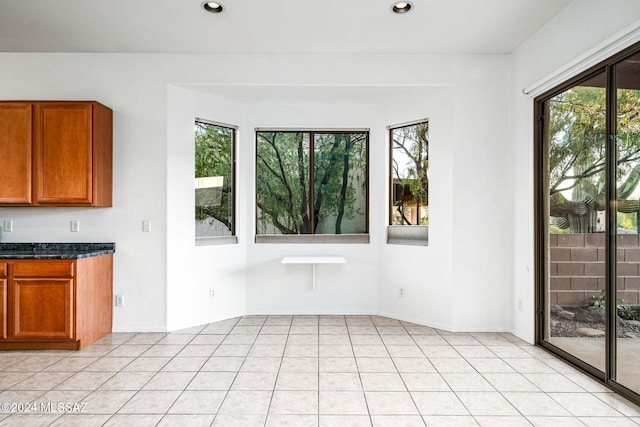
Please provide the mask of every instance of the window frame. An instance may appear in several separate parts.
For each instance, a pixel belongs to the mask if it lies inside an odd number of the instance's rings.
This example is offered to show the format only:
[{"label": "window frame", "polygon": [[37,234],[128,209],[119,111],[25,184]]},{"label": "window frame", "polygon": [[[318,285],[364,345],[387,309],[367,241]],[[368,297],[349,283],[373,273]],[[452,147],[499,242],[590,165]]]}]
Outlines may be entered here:
[{"label": "window frame", "polygon": [[[370,232],[370,165],[370,128],[285,128],[255,127],[255,165],[254,169],[255,189],[254,229],[255,237],[255,243],[360,243],[368,244]],[[310,218],[310,222],[314,220],[313,204],[315,196],[314,163],[315,154],[314,150],[316,134],[338,134],[361,133],[365,134],[365,192],[365,233],[317,234],[313,233],[305,234],[258,234],[258,227],[258,164],[258,134],[263,132],[309,133],[309,195],[308,199]]]},{"label": "window frame", "polygon": [[[618,250],[621,246],[617,241],[618,236],[617,215],[617,185],[615,177],[618,164],[616,156],[617,124],[617,67],[626,60],[640,53],[640,43],[637,42],[619,51],[611,54],[599,62],[572,76],[570,75],[534,97],[533,102],[533,125],[534,236],[535,326],[534,336],[536,345],[553,354],[569,364],[596,379],[603,385],[613,390],[636,404],[640,404],[640,393],[627,387],[616,379],[617,363],[617,310],[609,310],[608,307],[617,307],[618,287],[616,269],[619,260]],[[605,150],[608,158],[605,162],[606,208],[605,221],[606,225],[604,257],[605,261],[605,318],[604,369],[600,370],[576,355],[551,344],[545,336],[545,322],[550,316],[546,314],[546,307],[549,296],[547,272],[550,267],[550,262],[546,253],[549,240],[547,211],[549,207],[548,196],[548,184],[545,172],[550,166],[547,150],[549,144],[545,137],[548,123],[545,105],[554,97],[593,78],[600,73],[604,73],[606,82],[604,87],[606,94]]]},{"label": "window frame", "polygon": [[[393,134],[394,130],[407,127],[414,126],[425,123],[429,126],[431,125],[429,117],[423,118],[387,126],[389,151],[388,160],[389,174],[388,189],[387,234],[387,244],[394,244],[416,246],[428,246],[429,234],[429,225],[412,224],[393,225],[394,196],[393,152],[394,154]],[[427,155],[429,152],[429,140],[427,143]]]},{"label": "window frame", "polygon": [[[201,237],[195,236],[195,246],[204,246],[230,244],[237,244],[238,240],[236,232],[236,213],[237,209],[236,205],[237,201],[236,193],[237,171],[237,140],[238,126],[202,118],[196,117],[194,121],[194,126],[198,123],[230,129],[232,134],[231,149],[231,230],[231,234],[226,236],[203,236]],[[195,202],[195,187],[194,189],[194,204]],[[194,153],[194,164],[195,162],[195,151]],[[194,146],[195,144],[195,135],[194,137]]]}]

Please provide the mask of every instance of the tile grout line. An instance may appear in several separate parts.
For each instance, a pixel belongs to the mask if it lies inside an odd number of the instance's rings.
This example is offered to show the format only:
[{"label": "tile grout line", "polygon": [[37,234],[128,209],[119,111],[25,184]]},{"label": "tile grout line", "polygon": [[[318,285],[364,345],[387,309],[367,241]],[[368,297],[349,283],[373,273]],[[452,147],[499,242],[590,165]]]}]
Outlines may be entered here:
[{"label": "tile grout line", "polygon": [[[144,359],[144,354],[155,346],[160,345],[175,345],[173,344],[158,344],[164,339],[172,333],[167,333],[155,342],[150,344],[141,344],[144,345],[149,345],[150,347],[135,358],[128,364],[120,369],[117,373],[124,372],[154,372],[154,374],[137,389],[129,399],[118,408],[105,423],[106,425],[115,415],[139,415],[137,414],[120,414],[119,411],[123,408],[142,391],[145,391],[144,387],[150,383],[159,373],[163,372],[162,369],[168,365],[171,361],[175,359],[180,352],[202,332],[205,328],[202,328],[200,332],[194,335],[194,337],[186,343],[181,345],[182,349],[169,358],[161,367],[154,371],[124,371],[124,369],[136,360]],[[159,424],[180,397],[184,391],[184,389],[176,398],[174,401],[164,413],[149,413],[145,415],[160,415],[160,419],[157,424]],[[138,335],[142,335],[142,333],[135,335],[120,345],[124,345]],[[169,392],[174,390],[165,390]],[[155,390],[148,390],[151,391],[157,391]],[[156,390],[159,391],[164,391],[162,390]]]},{"label": "tile grout line", "polygon": [[[159,368],[157,372],[153,375],[133,393],[131,397],[118,408],[104,424],[108,423],[114,416],[118,414],[120,410],[126,406],[141,390],[142,392],[144,388],[157,374],[157,373],[161,372],[163,367],[167,365],[170,361],[169,361]],[[152,344],[151,343],[149,348],[136,357],[128,364],[120,369],[118,372],[123,372],[124,369],[135,361],[142,357],[144,353],[154,347],[160,341],[168,336],[168,332],[164,337]],[[126,342],[131,341],[135,336],[121,344],[121,346],[126,344]],[[158,423],[161,421],[164,415],[160,419]]]},{"label": "tile grout line", "polygon": [[[279,376],[286,351],[286,348],[289,341],[289,338],[295,316],[292,316],[291,321],[288,328],[284,345],[280,359],[280,361],[276,375],[271,396],[269,400],[269,404],[267,409],[267,413],[265,415],[264,426],[266,427],[269,420],[269,416],[271,415],[271,408],[276,389]],[[268,321],[269,316],[267,316]]]},{"label": "tile grout line", "polygon": [[[360,385],[362,389],[362,394],[367,410],[370,423],[373,425],[373,418],[366,395],[359,366],[358,365],[357,358],[353,349],[353,343],[349,326],[345,318],[345,323],[347,323],[347,332],[351,346],[351,351],[353,355],[356,368],[358,373],[358,377],[360,381]],[[368,318],[373,324],[373,320],[369,314]],[[379,334],[376,335],[381,339]],[[377,333],[377,328],[376,331]]]},{"label": "tile grout line", "polygon": [[[187,390],[193,381],[198,375],[202,371],[202,367],[206,365],[208,361],[212,358],[217,349],[223,344],[225,339],[230,335],[232,330],[236,327],[242,318],[243,317],[239,317],[235,324],[229,329],[229,331],[221,341],[217,344],[215,349],[211,353],[207,359],[200,367],[196,372],[194,376],[192,377],[173,403],[158,422],[159,425],[169,413],[173,407],[180,398]],[[229,392],[231,389],[231,385],[229,385],[229,389],[225,395],[220,402],[220,405],[216,411],[211,422],[212,425],[214,423],[220,409]],[[205,326],[201,331],[192,338],[188,343],[183,346],[186,347],[197,337],[201,335],[208,335],[202,333],[206,328]],[[235,381],[235,377],[236,379],[238,375],[237,372],[231,384]],[[177,352],[175,357],[181,353]],[[238,369],[238,374],[240,371]]]},{"label": "tile grout line", "polygon": [[[242,363],[235,374],[233,380],[229,385],[224,396],[221,400],[220,404],[212,420],[211,425],[213,425],[220,414],[219,412],[228,396],[230,392],[232,387],[236,380],[240,371],[246,360],[246,358],[249,352],[247,352]],[[219,349],[234,328],[239,324],[241,320],[244,316],[240,316],[236,322],[231,327],[223,339],[216,346],[216,347],[203,366],[205,366],[208,361],[215,357],[215,351]],[[197,372],[201,372],[202,368]],[[217,372],[216,370],[212,372]]]},{"label": "tile grout line", "polygon": [[[105,423],[106,424],[115,416],[120,414],[118,413],[142,391],[144,391],[144,387],[151,382],[160,371],[161,373],[163,368],[172,360],[172,358],[164,364],[141,386],[136,391],[128,400],[119,407]],[[169,334],[165,334],[165,335],[154,343],[150,344],[150,347],[125,366],[124,366],[117,372],[122,372],[126,367],[130,365],[135,361],[143,357],[146,352],[150,350],[155,346],[163,339]],[[127,342],[131,341],[134,337],[143,334],[137,334],[130,338]],[[162,414],[158,422],[159,424],[165,414]]]},{"label": "tile grout line", "polygon": [[[604,400],[605,394],[588,390],[575,381],[566,376],[566,372],[561,368],[565,365],[555,365],[551,362],[557,360],[553,358],[540,358],[531,351],[527,351],[515,340],[510,340],[506,338],[509,343],[505,344],[496,343],[492,345],[491,340],[485,340],[470,333],[464,333],[479,342],[478,349],[485,349],[494,356],[486,359],[498,360],[505,364],[505,368],[513,369],[513,373],[521,377],[537,391],[530,391],[541,396],[545,396],[567,412],[567,416],[556,416],[560,420],[570,420],[578,423],[582,423],[596,415],[590,415],[584,416],[576,415],[562,404],[557,398],[561,398],[562,394],[576,393],[585,396],[590,396],[614,411],[618,415],[614,415],[614,419],[625,418],[632,422],[637,423],[639,418],[631,415],[625,415],[623,411],[625,407],[621,407],[622,409],[616,409],[615,401],[610,401]],[[132,342],[137,337],[144,337],[144,332],[130,336],[122,342],[117,343],[115,347],[98,357],[92,362],[76,371],[47,371],[47,369],[60,362],[65,361],[72,364],[74,355],[79,353],[67,353],[58,357],[53,356],[43,365],[39,364],[35,356],[32,366],[24,371],[4,371],[19,374],[25,374],[23,378],[2,389],[3,392],[11,392],[10,388],[14,387],[35,377],[39,374],[71,373],[71,375],[60,381],[54,381],[54,385],[47,385],[48,390],[12,390],[15,392],[21,392],[25,391],[36,392],[37,396],[34,400],[40,399],[49,392],[59,392],[63,393],[67,390],[54,390],[65,382],[70,380],[81,373],[96,374],[96,377],[100,377],[100,373],[107,374],[104,378],[94,389],[86,389],[68,390],[86,393],[85,399],[90,396],[94,395],[98,391],[103,391],[99,388],[114,378],[118,373],[131,372],[139,372],[137,371],[123,371],[129,366],[136,361],[143,361],[145,358],[141,356],[156,346],[171,345],[170,341],[161,344],[160,342],[170,336],[168,334],[151,344],[143,344],[149,347],[139,355],[131,357],[132,360],[121,367],[116,371],[111,371],[114,365],[109,365],[106,363],[108,358],[118,358],[112,354],[124,346],[129,345],[136,345]],[[447,347],[451,348],[460,359],[463,360],[473,368],[473,375],[477,375],[488,383],[493,393],[505,400],[515,410],[518,415],[507,415],[485,414],[476,415],[472,414],[464,403],[458,396],[458,392],[465,392],[464,387],[460,390],[451,390],[465,408],[469,414],[469,420],[473,420],[479,423],[482,418],[489,416],[506,419],[512,416],[519,416],[524,421],[533,423],[532,419],[542,415],[524,415],[510,400],[505,397],[505,393],[527,393],[527,391],[514,391],[502,390],[487,379],[486,375],[492,372],[482,369],[484,365],[475,365],[470,362],[474,353],[469,353],[468,357],[464,355],[468,353],[457,347],[444,337],[448,334],[440,334],[437,329],[431,328],[435,333],[447,342]],[[400,371],[398,363],[400,362],[402,357],[411,357],[410,353],[398,350],[398,357],[394,358],[389,349],[393,346],[402,346],[403,341],[399,341],[392,337],[396,333],[392,329],[386,330],[385,326],[396,326],[384,322],[385,318],[378,319],[368,315],[367,317],[374,328],[376,337],[382,343],[387,355],[393,364],[395,372],[400,378],[404,387],[409,394],[416,409],[417,405],[413,395]],[[178,355],[186,349],[200,336],[209,334],[202,334],[206,327],[202,327],[198,333],[197,333],[187,341],[175,345],[180,348],[162,364],[155,368],[152,375],[143,383],[135,389],[130,397],[116,410],[106,415],[106,419],[105,424],[109,424],[118,415],[139,415],[134,413],[128,414],[119,414],[119,411],[133,399],[154,378],[159,374],[163,372],[175,372],[173,371],[163,371],[171,362],[181,358]],[[559,378],[574,384],[581,391],[553,391],[547,392],[535,383],[526,375],[537,375],[538,363],[541,369],[543,366]],[[163,413],[155,413],[151,415],[159,417],[158,424],[169,421],[169,411],[174,407],[181,396],[183,396],[190,384],[192,384],[198,374],[202,372],[202,369],[208,361],[215,357],[214,354],[223,344],[227,338],[234,335],[232,332],[235,327],[240,325],[245,317],[241,316],[240,318],[236,319],[234,324],[228,329],[226,334],[219,334],[223,336],[222,340],[212,347],[214,348],[204,363],[200,365],[199,369],[195,370],[195,374],[189,380],[185,386],[178,390],[177,396]],[[291,336],[296,317],[292,315],[289,324],[283,349],[279,359],[279,364],[271,391],[271,396],[264,422],[265,427],[268,424],[269,416],[276,414],[271,414],[273,399],[276,391],[279,378],[285,358],[287,346],[290,342]],[[250,356],[250,352],[254,349],[262,332],[267,324],[269,316],[265,316],[256,334],[253,338],[250,345],[244,354],[241,365],[234,369],[235,374],[231,383],[228,387],[218,409],[222,406],[238,376]],[[355,353],[352,333],[347,322],[347,317],[343,315],[342,318],[346,328],[346,333],[349,340],[350,350],[350,354],[354,359],[364,398],[368,414],[369,423],[373,423],[373,414],[370,413],[369,403],[366,398],[366,393],[360,368],[357,362],[357,358]],[[317,320],[315,342],[318,351],[316,363],[318,387],[317,388],[317,397],[318,411],[316,419],[319,425],[321,420],[320,401],[320,349],[322,334],[321,335],[322,320],[320,315],[314,315]],[[413,344],[406,344],[412,348],[417,347],[428,362],[432,363],[430,358],[427,355],[424,348],[418,343],[417,338],[418,333],[412,334],[409,329],[410,324],[401,321],[397,321],[402,328],[402,335],[408,335]],[[63,418],[76,416],[71,414],[62,413],[55,416],[51,421],[47,420],[48,425],[56,425],[60,423]],[[536,364],[530,366],[520,361],[516,368],[510,364],[507,360],[524,360],[536,361]],[[509,352],[507,346],[511,348],[519,348],[527,353],[526,357],[521,356],[517,353]],[[13,414],[0,418],[0,425],[7,425]],[[99,364],[102,359],[105,364],[106,370],[100,370],[92,371],[90,366],[102,367]],[[501,352],[502,356],[490,347],[504,345],[505,349]],[[450,382],[445,379],[437,368],[435,370],[447,386],[451,389]],[[341,331],[333,330],[326,336],[332,336],[341,335]],[[213,416],[211,422],[213,425],[219,414],[219,409]],[[418,409],[418,413],[423,423],[427,422]],[[327,345],[336,345],[333,341],[327,341]],[[87,414],[93,416],[104,415],[97,413]],[[383,338],[388,335],[392,336],[387,341]],[[21,420],[20,416],[15,416],[14,420]],[[268,357],[268,355],[255,356],[261,358]],[[464,346],[464,342],[457,346]],[[611,396],[618,396],[614,392]],[[554,389],[546,386],[545,389]],[[477,359],[485,359],[482,357],[477,357]],[[84,387],[81,383],[78,387]],[[187,357],[198,357],[196,356],[184,356]],[[10,366],[17,366],[15,363]],[[87,357],[92,356],[87,353]],[[296,357],[306,357],[302,355]],[[577,370],[576,374],[581,374]],[[554,383],[549,383],[552,387]],[[346,413],[341,416],[347,416]],[[506,360],[503,356],[507,356]]]},{"label": "tile grout line", "polygon": [[[380,339],[387,352],[396,371],[395,373],[399,376],[402,383],[413,404],[415,409],[423,424],[426,426],[426,423],[416,403],[413,394],[409,390],[404,379],[401,374],[397,364],[393,357],[389,351],[387,344],[380,333],[380,331],[374,321],[374,325],[378,333]],[[413,342],[417,345],[417,344],[413,338],[409,333],[401,322],[398,322],[406,334],[410,337]],[[419,350],[424,353],[418,345]],[[425,358],[428,359],[425,354]]]},{"label": "tile grout line", "polygon": [[[117,415],[120,415],[119,412],[121,410],[144,389],[144,388],[169,362],[167,362],[161,367],[143,384],[136,390],[129,399],[125,402],[116,410],[111,415],[103,425],[105,425],[111,421],[111,419]],[[128,364],[120,369],[118,372],[123,372],[124,369],[135,361],[143,357],[144,353],[154,347],[161,340],[165,338],[169,334],[165,334],[164,337],[151,344],[149,348],[136,357]],[[133,336],[129,339],[122,343],[121,346],[132,340],[136,336],[144,334],[142,333]],[[163,419],[164,413],[158,422],[158,423]]]}]

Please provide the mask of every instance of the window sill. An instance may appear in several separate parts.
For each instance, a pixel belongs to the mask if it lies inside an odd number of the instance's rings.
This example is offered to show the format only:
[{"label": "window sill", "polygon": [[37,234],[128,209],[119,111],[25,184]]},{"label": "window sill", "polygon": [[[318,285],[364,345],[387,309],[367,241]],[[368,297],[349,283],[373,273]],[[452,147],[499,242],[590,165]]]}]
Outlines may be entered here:
[{"label": "window sill", "polygon": [[228,244],[238,244],[237,236],[217,236],[215,237],[203,237],[195,239],[195,245],[198,246],[227,245]]},{"label": "window sill", "polygon": [[428,246],[428,232],[429,226],[404,225],[406,226],[387,226],[387,244],[418,246]]},{"label": "window sill", "polygon": [[330,235],[319,235],[257,235],[255,239],[255,243],[277,244],[284,243],[321,244],[331,243],[350,244],[369,244],[369,234],[352,234]]}]

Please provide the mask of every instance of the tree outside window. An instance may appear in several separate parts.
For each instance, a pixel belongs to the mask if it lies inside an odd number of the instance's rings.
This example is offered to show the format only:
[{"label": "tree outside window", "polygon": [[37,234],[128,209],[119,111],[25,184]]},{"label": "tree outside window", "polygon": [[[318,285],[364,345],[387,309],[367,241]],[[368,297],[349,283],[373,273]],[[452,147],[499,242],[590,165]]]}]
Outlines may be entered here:
[{"label": "tree outside window", "polygon": [[203,238],[235,235],[234,206],[234,175],[235,129],[196,119],[195,126],[195,216],[196,238]]},{"label": "tree outside window", "polygon": [[[591,233],[605,230],[604,213],[607,205],[605,179],[607,135],[605,125],[607,111],[606,94],[606,80],[603,72],[587,81],[563,91],[544,103],[544,114],[548,119],[547,132],[549,164],[549,186],[550,232],[555,233]],[[640,90],[622,88],[617,90],[616,130],[617,204],[617,228],[636,232],[638,230],[640,167],[637,163],[640,159],[640,121],[637,116],[640,106]]]},{"label": "tree outside window", "polygon": [[429,225],[429,199],[428,186],[429,182],[428,173],[429,160],[428,155],[428,133],[429,129],[428,120],[409,125],[390,128],[391,154],[391,197],[389,225]]},{"label": "tree outside window", "polygon": [[257,131],[256,136],[256,198],[257,210],[256,234],[261,235],[340,234],[359,234],[368,233],[368,131]]}]

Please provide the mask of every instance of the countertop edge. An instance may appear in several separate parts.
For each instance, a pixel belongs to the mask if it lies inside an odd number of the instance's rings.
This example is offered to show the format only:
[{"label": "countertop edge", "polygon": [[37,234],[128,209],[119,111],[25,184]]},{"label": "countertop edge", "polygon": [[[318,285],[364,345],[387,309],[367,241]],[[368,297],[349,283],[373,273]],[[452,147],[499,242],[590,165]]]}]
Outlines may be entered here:
[{"label": "countertop edge", "polygon": [[115,254],[115,243],[0,243],[0,259],[14,259],[18,260],[23,259],[79,259],[111,254]]}]

